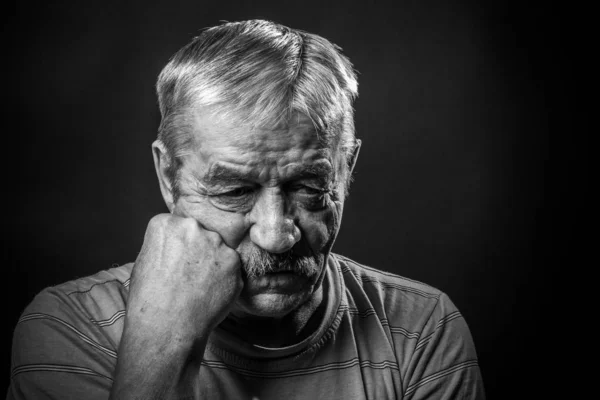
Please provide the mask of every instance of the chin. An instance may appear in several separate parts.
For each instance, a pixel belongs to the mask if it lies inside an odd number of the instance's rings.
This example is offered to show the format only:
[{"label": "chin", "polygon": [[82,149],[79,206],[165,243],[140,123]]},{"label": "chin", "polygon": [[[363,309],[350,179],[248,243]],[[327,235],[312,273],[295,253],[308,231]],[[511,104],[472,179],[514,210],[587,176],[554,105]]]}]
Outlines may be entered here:
[{"label": "chin", "polygon": [[266,293],[254,294],[251,296],[242,296],[238,301],[236,308],[243,313],[251,316],[263,318],[282,318],[298,308],[310,298],[311,292],[301,292],[299,293]]}]

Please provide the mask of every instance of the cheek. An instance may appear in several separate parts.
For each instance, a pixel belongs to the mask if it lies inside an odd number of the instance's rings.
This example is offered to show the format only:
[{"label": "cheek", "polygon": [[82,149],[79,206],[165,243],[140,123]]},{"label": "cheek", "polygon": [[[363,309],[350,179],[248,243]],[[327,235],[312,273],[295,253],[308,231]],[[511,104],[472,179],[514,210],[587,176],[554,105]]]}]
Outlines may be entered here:
[{"label": "cheek", "polygon": [[331,246],[339,228],[340,216],[339,208],[334,205],[318,212],[308,212],[301,216],[300,223],[300,228],[306,241],[310,246],[312,251],[316,253],[321,253],[330,250]]}]

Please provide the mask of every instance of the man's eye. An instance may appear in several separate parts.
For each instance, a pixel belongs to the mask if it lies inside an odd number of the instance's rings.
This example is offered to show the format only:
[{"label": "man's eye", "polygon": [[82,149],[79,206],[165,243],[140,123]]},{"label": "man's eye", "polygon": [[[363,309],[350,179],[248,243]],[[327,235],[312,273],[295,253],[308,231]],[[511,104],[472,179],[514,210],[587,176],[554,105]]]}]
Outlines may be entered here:
[{"label": "man's eye", "polygon": [[241,187],[233,188],[219,192],[213,193],[208,196],[211,203],[218,208],[227,211],[238,212],[247,211],[251,208],[254,201],[255,188],[250,186],[248,187]]},{"label": "man's eye", "polygon": [[321,188],[311,186],[301,185],[296,185],[290,188],[290,192],[294,199],[303,207],[309,210],[315,210],[322,209],[326,204],[329,198],[328,194],[328,190]]},{"label": "man's eye", "polygon": [[236,188],[232,190],[219,194],[219,196],[229,197],[233,198],[246,196],[252,192],[252,188],[246,187],[239,187],[241,188]]},{"label": "man's eye", "polygon": [[298,183],[299,184],[290,185],[287,190],[289,190],[297,194],[304,196],[321,196],[327,193],[327,189],[311,185],[302,184]]},{"label": "man's eye", "polygon": [[323,195],[326,191],[322,189],[319,189],[307,186],[302,186],[298,188],[297,187],[296,191],[302,194],[317,196],[319,195]]}]

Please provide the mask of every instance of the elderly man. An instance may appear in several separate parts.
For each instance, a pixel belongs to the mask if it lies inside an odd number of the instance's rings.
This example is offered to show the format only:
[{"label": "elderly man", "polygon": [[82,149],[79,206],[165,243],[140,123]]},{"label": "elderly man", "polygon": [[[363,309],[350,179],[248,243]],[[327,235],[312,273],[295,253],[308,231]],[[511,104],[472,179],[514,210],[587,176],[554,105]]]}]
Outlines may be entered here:
[{"label": "elderly man", "polygon": [[175,54],[158,78],[157,91],[162,117],[158,137],[151,147],[160,188],[170,213],[157,215],[149,222],[141,251],[135,262],[43,290],[28,307],[16,326],[13,345],[12,378],[8,399],[181,399],[185,398],[260,399],[483,399],[484,395],[475,349],[465,320],[445,294],[429,286],[362,265],[330,252],[341,223],[344,201],[360,145],[354,134],[352,102],[358,94],[354,69],[340,49],[322,37],[265,21],[253,20],[208,28]]}]

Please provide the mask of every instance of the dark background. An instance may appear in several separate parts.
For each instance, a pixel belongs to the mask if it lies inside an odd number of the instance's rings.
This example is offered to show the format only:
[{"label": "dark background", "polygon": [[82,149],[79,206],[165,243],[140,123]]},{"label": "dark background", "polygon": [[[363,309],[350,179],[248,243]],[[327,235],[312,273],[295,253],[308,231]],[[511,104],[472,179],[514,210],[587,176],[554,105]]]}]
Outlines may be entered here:
[{"label": "dark background", "polygon": [[[565,279],[556,276],[577,267],[580,253],[570,247],[578,233],[576,224],[589,183],[581,163],[587,139],[581,133],[576,107],[574,64],[583,59],[575,46],[581,28],[567,11],[556,12],[543,3],[490,2],[398,1],[394,6],[341,3],[223,2],[121,2],[117,3],[71,1],[53,5],[25,3],[9,6],[10,17],[4,22],[4,181],[7,223],[3,268],[8,272],[6,332],[11,332],[21,312],[40,289],[136,259],[149,218],[165,210],[155,178],[150,149],[160,119],[152,85],[168,58],[202,28],[227,20],[265,18],[322,35],[341,46],[359,71],[360,95],[356,103],[356,130],[363,144],[335,251],[366,264],[428,283],[448,293],[464,315],[472,330],[489,399],[534,398],[563,392],[569,381],[560,362],[562,333],[568,337],[569,315],[561,308],[572,299]],[[5,355],[1,376],[9,377],[10,340],[6,334],[2,347]]]}]

